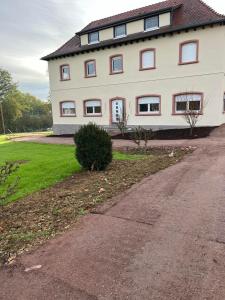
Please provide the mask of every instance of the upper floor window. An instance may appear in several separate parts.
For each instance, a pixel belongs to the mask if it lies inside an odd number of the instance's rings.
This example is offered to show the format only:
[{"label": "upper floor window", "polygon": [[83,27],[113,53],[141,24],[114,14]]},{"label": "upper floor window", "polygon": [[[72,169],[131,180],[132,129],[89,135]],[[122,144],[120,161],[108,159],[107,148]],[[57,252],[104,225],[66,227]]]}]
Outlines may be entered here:
[{"label": "upper floor window", "polygon": [[84,103],[85,115],[88,116],[101,116],[102,111],[101,110],[101,100],[86,100]]},{"label": "upper floor window", "polygon": [[179,64],[186,64],[197,63],[198,61],[198,51],[199,45],[198,41],[188,41],[183,43],[182,44],[181,42],[180,47]]},{"label": "upper floor window", "polygon": [[154,30],[159,28],[159,16],[152,16],[154,17],[149,17],[144,20],[144,30],[147,31]]},{"label": "upper floor window", "polygon": [[147,96],[143,96],[137,97],[137,114],[140,115],[155,115],[160,114],[161,97],[157,95],[145,95]]},{"label": "upper floor window", "polygon": [[60,79],[63,80],[70,80],[70,69],[69,65],[61,65],[60,68]]},{"label": "upper floor window", "polygon": [[95,77],[96,75],[96,64],[95,60],[89,60],[85,62],[85,77]]},{"label": "upper floor window", "polygon": [[154,69],[156,67],[155,64],[155,49],[145,49],[140,52],[140,70],[145,70]]},{"label": "upper floor window", "polygon": [[75,102],[73,101],[64,101],[60,103],[61,116],[74,116],[76,115]]},{"label": "upper floor window", "polygon": [[98,32],[93,32],[88,34],[88,43],[91,44],[98,43],[99,41],[99,32],[97,31]]},{"label": "upper floor window", "polygon": [[116,56],[111,56],[110,59],[110,74],[115,74],[122,73],[123,71],[123,56],[121,55],[114,55]]},{"label": "upper floor window", "polygon": [[203,95],[200,93],[185,93],[183,94],[178,94],[174,96],[174,113],[177,114],[183,114],[189,112],[196,112],[200,113],[202,111],[202,107]]},{"label": "upper floor window", "polygon": [[122,24],[124,25],[119,25],[114,27],[114,38],[118,38],[125,37],[126,35],[126,24]]}]

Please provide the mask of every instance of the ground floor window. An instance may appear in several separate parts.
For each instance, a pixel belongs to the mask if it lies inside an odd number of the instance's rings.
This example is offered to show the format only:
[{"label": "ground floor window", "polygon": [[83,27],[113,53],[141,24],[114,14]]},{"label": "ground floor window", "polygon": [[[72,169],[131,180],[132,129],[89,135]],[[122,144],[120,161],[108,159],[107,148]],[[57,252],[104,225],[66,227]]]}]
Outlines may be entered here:
[{"label": "ground floor window", "polygon": [[64,101],[60,103],[61,116],[75,116],[76,114],[75,102],[73,101]]},{"label": "ground floor window", "polygon": [[187,93],[183,94],[179,94],[174,96],[174,106],[175,110],[174,113],[180,114],[192,111],[195,112],[201,112],[202,108],[202,104],[203,96],[201,93]]},{"label": "ground floor window", "polygon": [[148,96],[143,96],[137,97],[137,113],[138,115],[153,114],[160,114],[160,107],[161,97],[156,95],[152,95]]},{"label": "ground floor window", "polygon": [[101,100],[86,100],[84,103],[85,115],[97,116],[101,115],[102,111],[101,106]]}]

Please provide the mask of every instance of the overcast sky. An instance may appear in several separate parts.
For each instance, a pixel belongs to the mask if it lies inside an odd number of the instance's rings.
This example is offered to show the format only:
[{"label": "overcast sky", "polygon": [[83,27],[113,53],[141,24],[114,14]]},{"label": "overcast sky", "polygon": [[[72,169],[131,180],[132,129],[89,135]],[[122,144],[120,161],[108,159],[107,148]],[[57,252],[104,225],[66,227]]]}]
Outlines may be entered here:
[{"label": "overcast sky", "polygon": [[[74,35],[74,33],[80,30],[91,21],[136,8],[158,2],[157,0],[115,0],[111,1],[101,0],[0,0],[0,67],[9,70],[12,74],[15,81],[19,83],[19,86],[22,91],[29,92],[44,100],[48,97],[49,89],[47,67],[47,62],[40,61],[40,57],[54,51]],[[219,0],[206,0],[205,2],[210,5],[220,13],[225,14],[225,1]]]}]

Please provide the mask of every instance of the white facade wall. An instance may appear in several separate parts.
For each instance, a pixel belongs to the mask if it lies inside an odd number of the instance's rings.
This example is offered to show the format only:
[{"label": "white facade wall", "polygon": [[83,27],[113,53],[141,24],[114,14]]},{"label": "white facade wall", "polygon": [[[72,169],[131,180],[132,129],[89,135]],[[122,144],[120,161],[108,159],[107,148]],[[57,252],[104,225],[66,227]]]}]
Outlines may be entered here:
[{"label": "white facade wall", "polygon": [[[53,110],[53,120],[56,127],[62,125],[77,125],[86,124],[91,121],[101,125],[110,126],[110,99],[116,97],[121,97],[126,99],[126,112],[128,116],[128,125],[142,125],[161,128],[186,126],[186,122],[182,116],[174,115],[172,113],[173,94],[185,92],[199,92],[204,93],[204,105],[203,114],[199,120],[198,126],[215,126],[225,123],[225,115],[223,112],[223,95],[225,91],[225,29],[222,25],[211,28],[201,29],[171,36],[167,36],[115,48],[102,50],[61,59],[53,60],[49,62],[49,68],[51,95]],[[161,95],[161,116],[136,116],[136,97],[144,94],[154,94]],[[187,65],[179,65],[179,44],[185,41],[195,39],[199,40],[199,63]],[[139,71],[139,52],[146,48],[156,48],[156,69],[143,71]],[[102,117],[85,117],[83,110],[83,101],[89,99],[102,99]],[[116,54],[123,54],[124,73],[115,75],[109,75],[109,57]],[[76,109],[77,113],[76,117],[60,117],[60,101],[72,100],[76,102]],[[97,73],[97,77],[89,78],[84,78],[84,61],[96,58]],[[62,64],[70,64],[71,81],[60,81],[60,74],[59,69]]]}]

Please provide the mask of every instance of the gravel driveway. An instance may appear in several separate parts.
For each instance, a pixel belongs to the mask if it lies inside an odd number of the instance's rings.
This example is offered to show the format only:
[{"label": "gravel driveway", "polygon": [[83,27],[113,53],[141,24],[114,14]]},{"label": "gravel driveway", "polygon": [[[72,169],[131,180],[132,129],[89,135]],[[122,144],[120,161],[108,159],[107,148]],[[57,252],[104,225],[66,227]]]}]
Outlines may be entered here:
[{"label": "gravel driveway", "polygon": [[[0,299],[8,300],[45,299],[87,299],[112,300],[116,299],[143,300],[154,300],[158,299],[173,300],[205,299],[225,300],[225,143],[224,139],[207,139],[199,145],[197,150],[178,164],[145,179],[109,203],[104,205],[96,212],[80,219],[74,228],[63,235],[50,241],[32,253],[21,256],[15,267],[3,269],[0,273]],[[25,272],[25,268],[39,265],[39,269]]]}]

